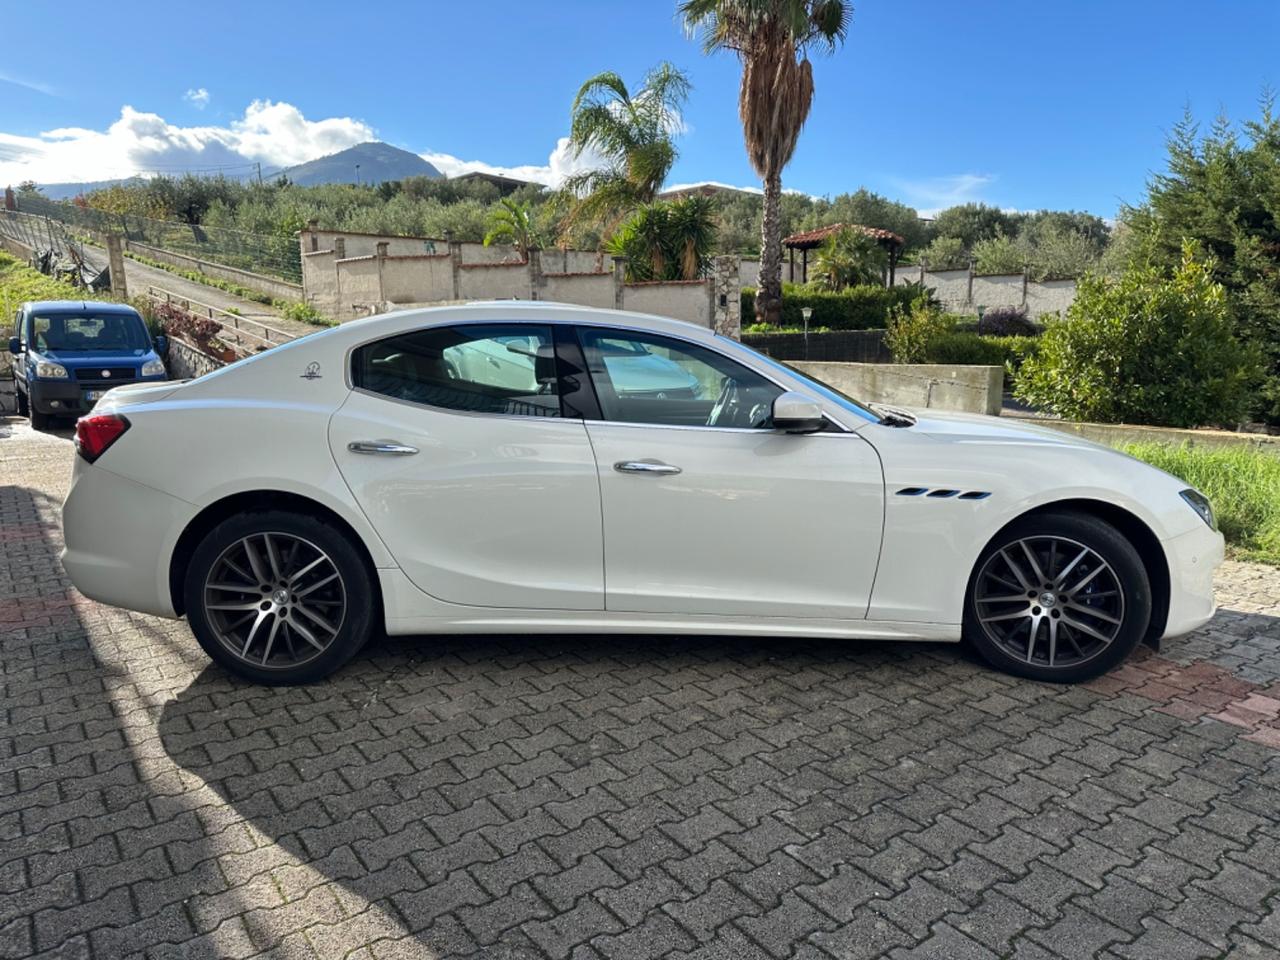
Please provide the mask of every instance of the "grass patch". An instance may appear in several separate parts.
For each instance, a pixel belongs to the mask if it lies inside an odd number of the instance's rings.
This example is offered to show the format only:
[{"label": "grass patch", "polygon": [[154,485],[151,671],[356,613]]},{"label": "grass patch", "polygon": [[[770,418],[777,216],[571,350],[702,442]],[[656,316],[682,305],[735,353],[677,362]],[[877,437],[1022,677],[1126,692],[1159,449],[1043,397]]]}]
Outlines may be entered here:
[{"label": "grass patch", "polygon": [[1180,478],[1209,497],[1232,557],[1280,566],[1280,457],[1248,448],[1212,448],[1152,443],[1130,443],[1118,447],[1124,452]]}]

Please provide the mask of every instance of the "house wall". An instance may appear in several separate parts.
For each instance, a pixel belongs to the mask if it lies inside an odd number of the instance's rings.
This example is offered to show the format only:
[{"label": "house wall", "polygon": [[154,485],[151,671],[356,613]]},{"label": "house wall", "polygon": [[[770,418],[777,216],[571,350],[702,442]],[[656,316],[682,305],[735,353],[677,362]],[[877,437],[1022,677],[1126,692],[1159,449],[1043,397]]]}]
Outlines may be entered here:
[{"label": "house wall", "polygon": [[529,266],[524,263],[509,264],[463,264],[460,269],[460,295],[463,300],[482,299],[529,299],[533,297]]},{"label": "house wall", "polygon": [[550,301],[571,303],[601,308],[615,308],[615,289],[613,273],[584,273],[543,273],[543,285],[539,292],[539,299]]}]

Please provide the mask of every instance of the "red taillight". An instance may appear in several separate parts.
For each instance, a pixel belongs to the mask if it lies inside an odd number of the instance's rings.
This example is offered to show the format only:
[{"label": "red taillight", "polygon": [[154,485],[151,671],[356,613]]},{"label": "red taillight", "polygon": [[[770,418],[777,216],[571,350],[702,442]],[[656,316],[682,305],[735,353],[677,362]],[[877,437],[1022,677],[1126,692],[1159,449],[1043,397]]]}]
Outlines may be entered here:
[{"label": "red taillight", "polygon": [[80,418],[76,424],[75,446],[78,452],[85,460],[91,463],[100,457],[130,427],[130,422],[123,416],[115,414],[93,415]]}]

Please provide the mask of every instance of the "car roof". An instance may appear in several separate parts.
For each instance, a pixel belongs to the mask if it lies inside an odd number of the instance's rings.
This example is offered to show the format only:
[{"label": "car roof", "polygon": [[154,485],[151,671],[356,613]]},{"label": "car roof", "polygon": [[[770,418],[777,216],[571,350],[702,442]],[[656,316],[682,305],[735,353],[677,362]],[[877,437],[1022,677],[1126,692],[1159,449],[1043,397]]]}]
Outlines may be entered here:
[{"label": "car roof", "polygon": [[129,305],[104,301],[42,300],[40,301],[30,301],[23,304],[23,310],[59,313],[83,313],[87,312],[138,315],[137,310]]},{"label": "car roof", "polygon": [[452,320],[535,321],[603,324],[669,334],[685,338],[712,339],[715,332],[703,325],[656,315],[553,301],[489,300],[401,310],[345,322],[340,326],[344,330],[358,331],[362,337],[374,334],[380,326],[402,328],[406,318],[419,318],[426,323],[446,323]]}]

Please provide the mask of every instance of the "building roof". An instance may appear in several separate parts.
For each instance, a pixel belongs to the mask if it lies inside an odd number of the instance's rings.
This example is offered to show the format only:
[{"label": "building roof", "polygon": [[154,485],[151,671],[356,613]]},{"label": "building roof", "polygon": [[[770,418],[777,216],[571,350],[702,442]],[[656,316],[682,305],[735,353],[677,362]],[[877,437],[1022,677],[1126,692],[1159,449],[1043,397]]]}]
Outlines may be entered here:
[{"label": "building roof", "polygon": [[847,228],[861,232],[875,239],[897,247],[904,247],[906,242],[902,236],[887,230],[855,224],[837,223],[815,229],[794,234],[783,239],[783,246],[795,249],[812,249],[822,245],[829,237]]}]

